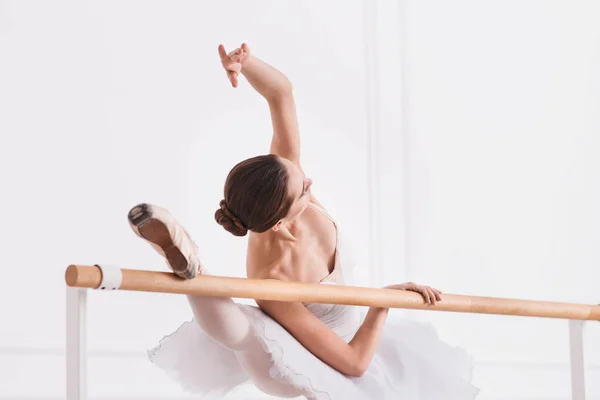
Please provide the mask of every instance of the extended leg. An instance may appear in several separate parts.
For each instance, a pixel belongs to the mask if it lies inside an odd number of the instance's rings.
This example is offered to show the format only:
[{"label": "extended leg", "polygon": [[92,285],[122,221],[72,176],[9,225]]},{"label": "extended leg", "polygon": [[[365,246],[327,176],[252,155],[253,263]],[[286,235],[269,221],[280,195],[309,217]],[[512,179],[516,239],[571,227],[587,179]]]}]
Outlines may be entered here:
[{"label": "extended leg", "polygon": [[265,351],[255,334],[247,316],[231,298],[195,296],[187,296],[196,321],[207,335],[223,346],[228,348],[234,352],[240,364],[252,378],[255,385],[264,392],[271,395],[290,398],[297,397],[303,395],[297,389],[290,385],[282,383],[271,377],[270,370],[272,366],[271,355]]},{"label": "extended leg", "polygon": [[[270,370],[272,363],[270,354],[264,350],[247,317],[237,304],[230,298],[199,296],[188,296],[188,301],[191,307],[196,321],[202,330],[217,343],[233,351],[240,364],[251,377],[254,383],[259,389],[268,394],[281,397],[297,397],[303,395],[298,390],[271,377]],[[208,274],[197,258],[197,247],[181,224],[174,219],[166,209],[148,204],[140,204],[131,209],[128,216],[131,227],[136,234],[148,242],[160,254],[166,259],[168,264],[177,275],[185,279],[193,278],[199,274]]]}]

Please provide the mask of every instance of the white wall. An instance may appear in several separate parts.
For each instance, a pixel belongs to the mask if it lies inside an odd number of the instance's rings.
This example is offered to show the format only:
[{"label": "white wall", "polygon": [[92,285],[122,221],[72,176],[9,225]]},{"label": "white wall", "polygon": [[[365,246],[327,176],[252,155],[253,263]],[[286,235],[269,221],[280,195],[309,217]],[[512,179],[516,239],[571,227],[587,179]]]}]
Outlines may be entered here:
[{"label": "white wall", "polygon": [[[303,142],[305,170],[315,181],[314,190],[355,242],[360,265],[357,278],[368,279],[367,143],[365,50],[362,1],[345,2],[343,14],[334,3],[261,1],[196,2],[135,1],[119,2],[35,2],[1,1],[0,6],[0,169],[2,176],[2,220],[3,266],[0,270],[0,398],[64,398],[65,285],[63,275],[67,264],[117,263],[125,267],[165,270],[164,262],[129,230],[125,216],[130,207],[142,201],[164,205],[183,221],[202,248],[204,264],[222,275],[244,276],[245,240],[232,237],[212,220],[221,197],[225,175],[235,163],[247,157],[268,152],[271,127],[265,102],[245,83],[236,91],[230,88],[217,58],[217,44],[224,43],[229,49],[246,40],[255,53],[287,73],[295,85]],[[144,351],[191,316],[183,297],[122,292],[89,294],[89,395],[93,398],[172,398],[185,395],[146,359]]]},{"label": "white wall", "polygon": [[[600,3],[592,1],[404,1],[404,135],[407,175],[406,240],[407,278],[439,287],[447,292],[476,295],[540,299],[598,304],[600,248],[600,77]],[[483,399],[569,399],[568,330],[566,321],[439,313],[412,313],[419,318],[433,320],[447,339],[469,348],[476,358],[475,380],[482,388]],[[600,399],[600,328],[594,323],[587,324],[588,395]]]}]

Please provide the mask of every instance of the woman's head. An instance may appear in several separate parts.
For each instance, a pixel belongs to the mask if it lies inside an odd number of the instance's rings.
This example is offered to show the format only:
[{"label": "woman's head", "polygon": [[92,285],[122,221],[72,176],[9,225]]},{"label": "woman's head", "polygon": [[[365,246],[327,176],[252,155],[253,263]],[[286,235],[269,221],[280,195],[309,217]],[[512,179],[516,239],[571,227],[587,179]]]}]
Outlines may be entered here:
[{"label": "woman's head", "polygon": [[313,181],[306,178],[300,168],[290,161],[284,158],[271,154],[254,157],[238,163],[229,173],[225,182],[224,197],[220,204],[220,208],[215,212],[215,220],[227,230],[237,236],[245,236],[248,230],[259,233],[272,229],[276,230],[285,221],[290,221],[302,213],[308,204],[308,197],[306,193]]}]

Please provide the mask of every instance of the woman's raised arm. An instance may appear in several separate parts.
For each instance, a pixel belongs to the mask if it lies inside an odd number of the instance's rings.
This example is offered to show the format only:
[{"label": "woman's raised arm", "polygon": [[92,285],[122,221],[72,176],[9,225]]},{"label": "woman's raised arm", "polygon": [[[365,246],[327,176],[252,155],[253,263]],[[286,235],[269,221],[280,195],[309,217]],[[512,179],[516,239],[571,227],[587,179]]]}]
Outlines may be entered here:
[{"label": "woman's raised arm", "polygon": [[271,115],[273,130],[270,152],[285,158],[300,166],[300,138],[292,84],[286,76],[278,70],[265,62],[252,55],[249,48],[245,43],[241,47],[227,54],[224,47],[220,45],[218,49],[222,64],[233,87],[237,87],[240,73],[244,75],[253,88],[267,100]]}]

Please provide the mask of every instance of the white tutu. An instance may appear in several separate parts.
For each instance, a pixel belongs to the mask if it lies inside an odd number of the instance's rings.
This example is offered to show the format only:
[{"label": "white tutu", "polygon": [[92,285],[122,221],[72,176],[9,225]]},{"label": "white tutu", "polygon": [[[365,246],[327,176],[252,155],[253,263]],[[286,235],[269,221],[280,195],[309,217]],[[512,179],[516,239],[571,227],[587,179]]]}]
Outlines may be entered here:
[{"label": "white tutu", "polygon": [[[464,350],[452,347],[439,340],[435,331],[430,325],[406,319],[389,319],[386,323],[378,350],[366,373],[360,378],[347,377],[328,366],[305,349],[300,343],[275,321],[256,307],[239,304],[252,323],[265,351],[271,354],[273,363],[270,373],[273,378],[292,385],[309,393],[316,399],[339,400],[385,399],[456,400],[474,399],[480,391],[471,384],[472,361]],[[206,335],[193,320],[185,323],[174,333],[162,339],[159,345],[148,352],[151,361],[164,370],[186,390],[201,395],[203,399],[218,399],[250,379],[231,351],[223,347]]]}]

